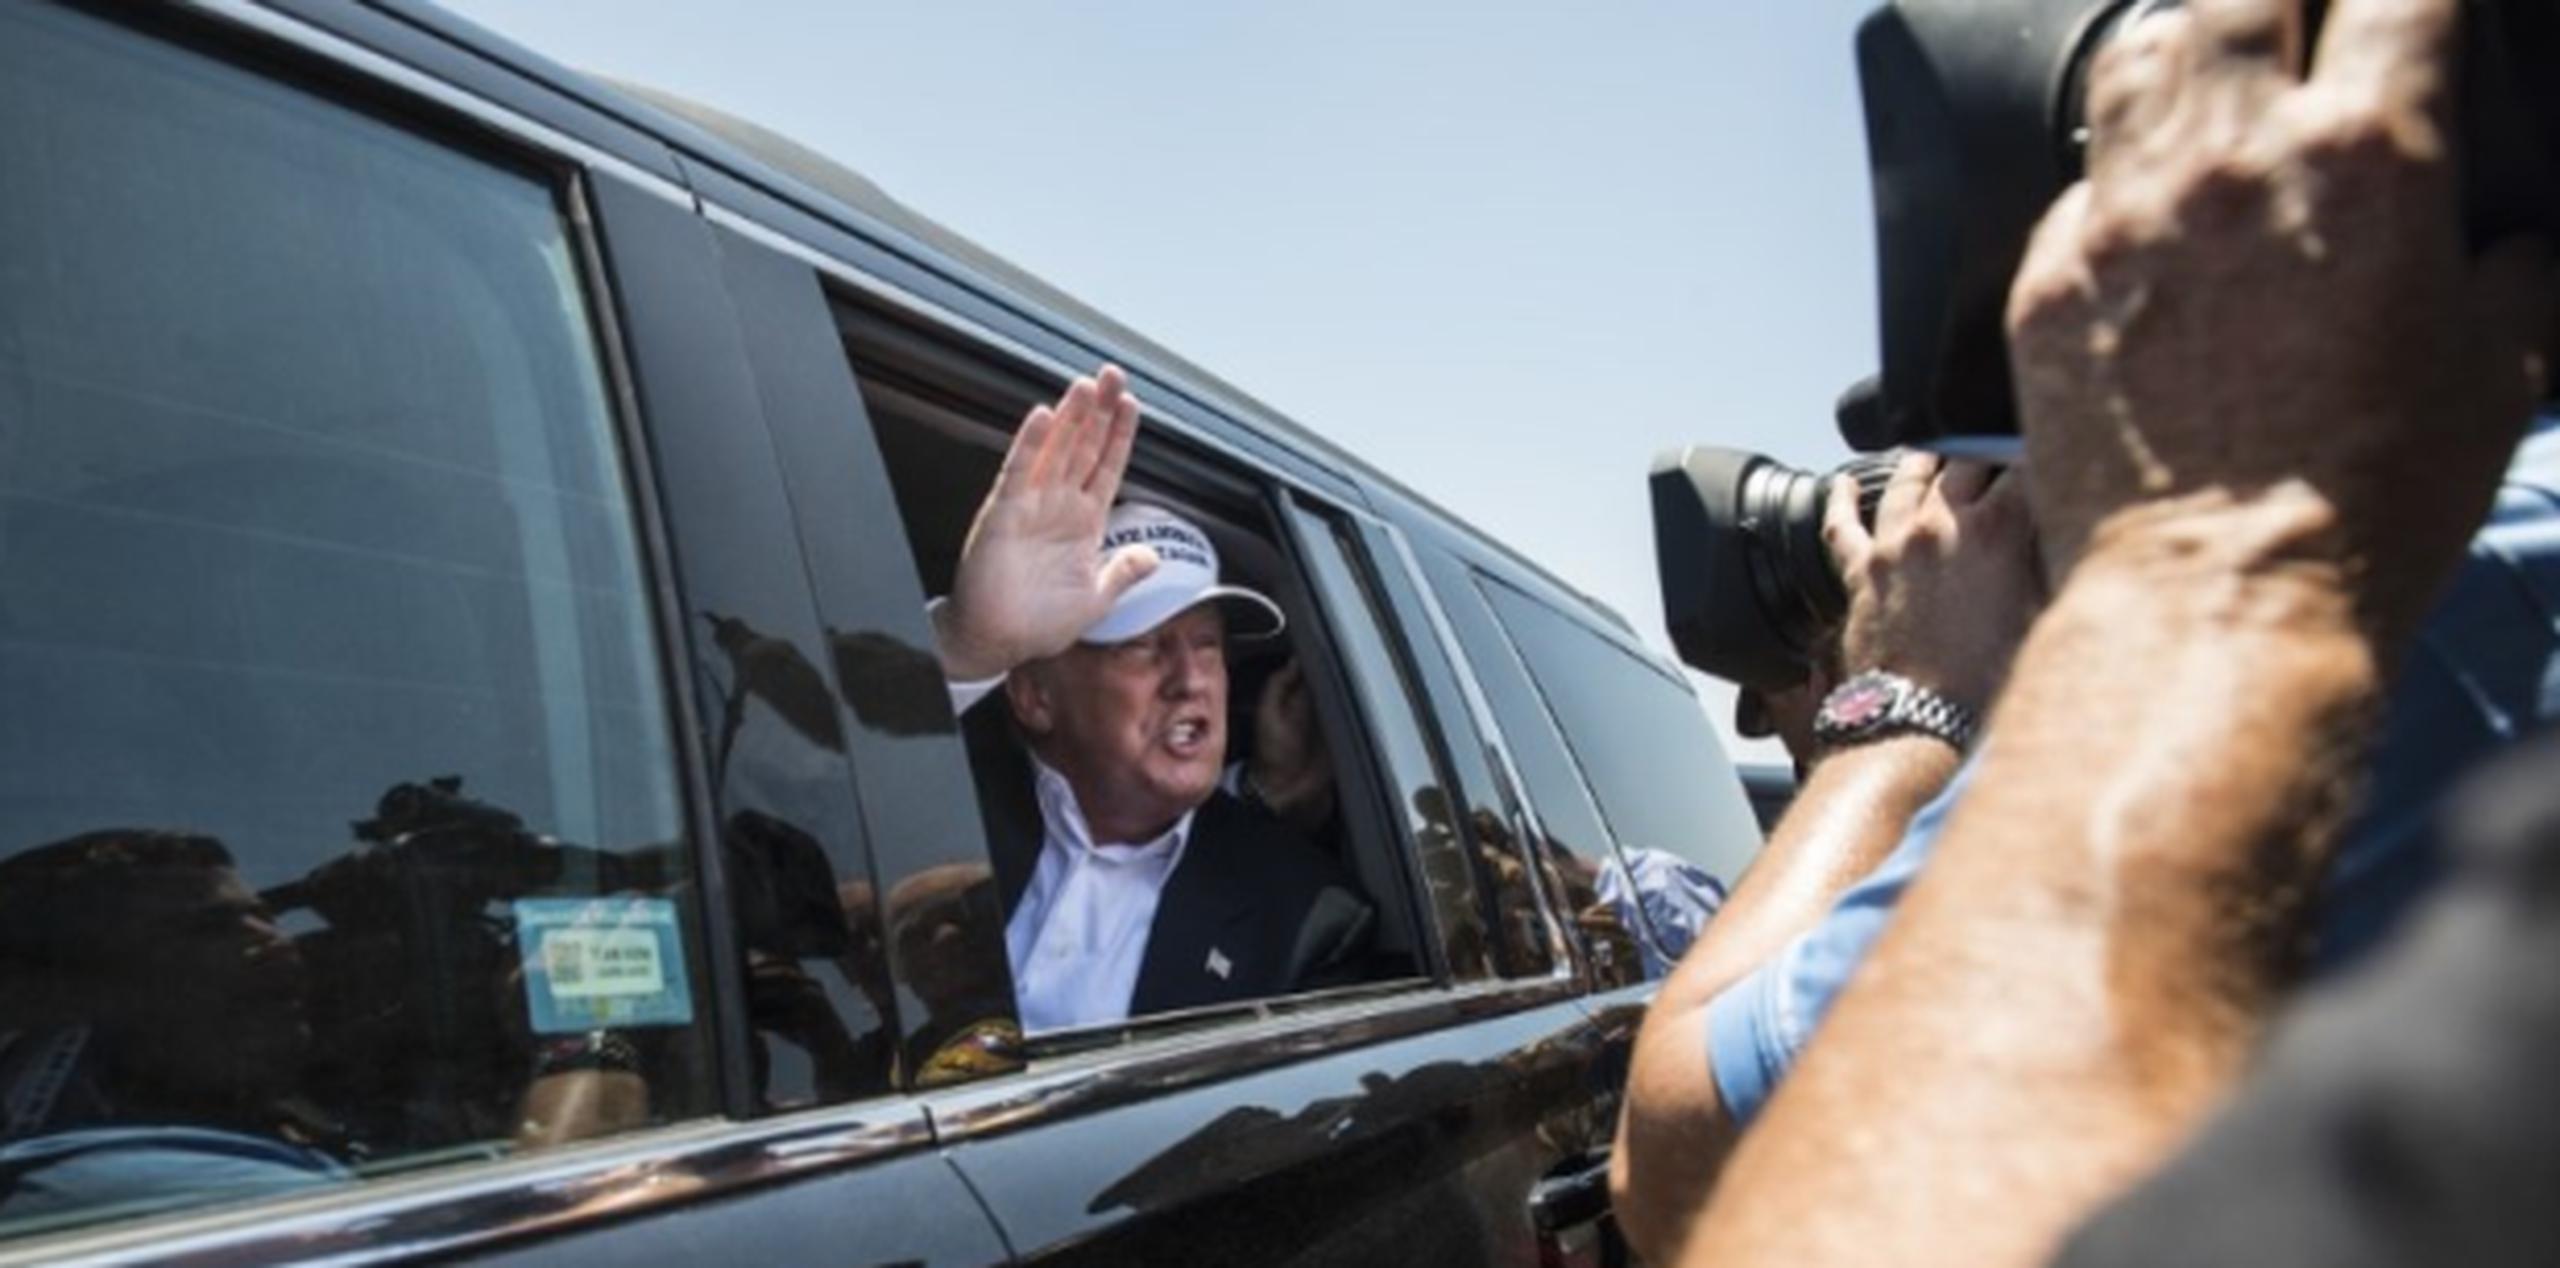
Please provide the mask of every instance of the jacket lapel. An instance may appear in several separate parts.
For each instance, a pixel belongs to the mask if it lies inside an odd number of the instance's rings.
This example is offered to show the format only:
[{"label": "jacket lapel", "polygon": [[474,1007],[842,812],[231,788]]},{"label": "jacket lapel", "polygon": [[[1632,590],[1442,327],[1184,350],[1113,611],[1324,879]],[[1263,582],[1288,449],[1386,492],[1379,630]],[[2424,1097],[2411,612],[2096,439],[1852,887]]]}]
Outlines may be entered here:
[{"label": "jacket lapel", "polygon": [[1239,997],[1256,991],[1249,984],[1268,967],[1251,962],[1259,949],[1223,935],[1252,917],[1254,896],[1234,880],[1233,837],[1224,820],[1232,805],[1224,794],[1216,794],[1197,813],[1181,862],[1161,893],[1132,1001],[1132,1013],[1146,1013]]}]

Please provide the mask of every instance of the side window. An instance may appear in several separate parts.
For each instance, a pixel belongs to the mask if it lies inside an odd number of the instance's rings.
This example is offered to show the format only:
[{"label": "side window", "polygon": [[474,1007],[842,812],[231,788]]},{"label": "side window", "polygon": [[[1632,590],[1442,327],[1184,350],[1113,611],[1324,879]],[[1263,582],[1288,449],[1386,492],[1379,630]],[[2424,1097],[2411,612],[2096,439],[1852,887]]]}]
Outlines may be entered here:
[{"label": "side window", "polygon": [[1418,859],[1427,903],[1434,914],[1452,975],[1463,981],[1493,975],[1494,941],[1469,852],[1470,835],[1420,719],[1418,703],[1400,660],[1381,625],[1381,605],[1359,563],[1359,549],[1349,524],[1300,508],[1294,513],[1316,585],[1326,604],[1362,698],[1366,728],[1378,746],[1388,777],[1385,790]]},{"label": "side window", "polygon": [[1550,917],[1540,894],[1557,890],[1551,883],[1543,890],[1530,873],[1538,858],[1515,833],[1513,808],[1494,772],[1492,758],[1416,578],[1404,562],[1408,554],[1384,528],[1372,525],[1364,533],[1382,599],[1397,613],[1414,675],[1443,739],[1451,792],[1460,808],[1453,820],[1463,834],[1492,930],[1496,968],[1504,977],[1541,977],[1556,971],[1556,951]]},{"label": "side window", "polygon": [[1761,837],[1738,780],[1690,686],[1667,669],[1640,657],[1507,584],[1480,576],[1480,590],[1521,656],[1620,850],[1624,874],[1665,955],[1675,960],[1710,918],[1760,847]]},{"label": "side window", "polygon": [[[936,893],[968,897],[969,926],[953,926],[947,950],[908,944],[904,900],[892,891],[886,918],[908,981],[972,1000],[975,1013],[1011,1012],[1035,1054],[1118,1040],[1131,1022],[1424,976],[1429,942],[1397,850],[1383,848],[1365,733],[1356,728],[1340,662],[1349,655],[1311,591],[1313,580],[1275,512],[1274,492],[1251,472],[1184,446],[1168,429],[1143,431],[1110,528],[1113,543],[1152,545],[1161,566],[1083,641],[1015,670],[983,696],[956,701],[986,840],[953,848],[976,859],[938,867]],[[1063,386],[969,348],[951,336],[848,302],[839,322],[926,594],[952,590],[965,543],[1019,421]],[[920,960],[960,967],[959,951],[993,946],[996,962],[945,975]],[[968,1013],[925,999],[927,1012]]]},{"label": "side window", "polygon": [[1550,893],[1557,895],[1583,940],[1596,977],[1605,988],[1629,984],[1666,975],[1671,958],[1659,940],[1639,940],[1646,927],[1636,905],[1625,900],[1633,894],[1588,789],[1510,640],[1502,633],[1465,563],[1433,550],[1423,555],[1432,584],[1478,679],[1534,809],[1544,841]]},{"label": "side window", "polygon": [[287,1193],[703,1114],[712,1106],[704,969],[661,667],[588,309],[556,188],[328,101],[59,5],[0,5],[0,333],[0,781],[0,1236],[189,1205]]}]

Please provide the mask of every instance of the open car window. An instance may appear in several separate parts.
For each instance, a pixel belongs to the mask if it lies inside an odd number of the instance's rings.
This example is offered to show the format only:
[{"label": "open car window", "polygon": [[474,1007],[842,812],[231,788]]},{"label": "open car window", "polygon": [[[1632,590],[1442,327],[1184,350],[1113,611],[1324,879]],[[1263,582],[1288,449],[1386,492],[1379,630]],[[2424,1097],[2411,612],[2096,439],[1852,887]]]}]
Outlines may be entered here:
[{"label": "open car window", "polygon": [[[1416,910],[1407,838],[1386,819],[1374,760],[1344,673],[1335,630],[1275,509],[1274,491],[1250,472],[1145,429],[1120,501],[1146,504],[1202,535],[1218,560],[1218,582],[1266,597],[1286,618],[1277,636],[1257,637],[1254,606],[1230,614],[1228,632],[1169,685],[1151,669],[1169,653],[1139,645],[1082,646],[1022,671],[959,717],[987,838],[975,901],[1007,947],[1003,981],[970,984],[984,995],[1004,990],[1035,1050],[1108,1040],[1150,1017],[1195,1017],[1428,976],[1432,935]],[[948,592],[970,527],[1021,417],[1064,386],[852,310],[843,317],[846,342],[927,594]],[[1214,781],[1177,826],[1176,839],[1119,840],[1093,827],[1108,821],[1114,779],[1148,780],[1161,746],[1115,736],[1204,729],[1216,752]],[[1145,679],[1144,691],[1096,688],[1116,675]],[[1156,904],[1144,920],[1114,916],[1129,901]]]}]

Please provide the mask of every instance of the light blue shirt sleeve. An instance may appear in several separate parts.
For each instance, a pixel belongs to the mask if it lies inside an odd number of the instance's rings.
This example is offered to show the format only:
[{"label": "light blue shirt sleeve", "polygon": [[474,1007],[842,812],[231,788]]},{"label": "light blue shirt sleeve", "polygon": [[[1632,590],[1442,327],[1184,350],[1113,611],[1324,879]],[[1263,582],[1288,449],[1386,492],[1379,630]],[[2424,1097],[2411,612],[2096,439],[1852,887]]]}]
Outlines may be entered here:
[{"label": "light blue shirt sleeve", "polygon": [[[2518,450],[2488,519],[2446,594],[2435,606],[2394,691],[2365,806],[2347,831],[2325,880],[2313,971],[2335,973],[2389,934],[2402,914],[2430,889],[2440,866],[2431,828],[2443,795],[2498,747],[2560,719],[2560,415],[2544,413]],[[1721,1098],[1738,1123],[1754,1117],[1797,1059],[1932,850],[1943,820],[1973,773],[1970,760],[1944,792],[1917,815],[1900,844],[1872,874],[1842,895],[1823,922],[1710,1002],[1705,1048]]]},{"label": "light blue shirt sleeve", "polygon": [[1970,757],[1944,790],[1917,813],[1893,851],[1865,878],[1843,893],[1818,926],[1793,940],[1752,973],[1713,998],[1707,1011],[1707,1049],[1719,1096],[1736,1123],[1748,1123],[1766,1103],[1885,924],[1903,892],[1925,864],[1948,813],[1971,778],[1974,764]]}]

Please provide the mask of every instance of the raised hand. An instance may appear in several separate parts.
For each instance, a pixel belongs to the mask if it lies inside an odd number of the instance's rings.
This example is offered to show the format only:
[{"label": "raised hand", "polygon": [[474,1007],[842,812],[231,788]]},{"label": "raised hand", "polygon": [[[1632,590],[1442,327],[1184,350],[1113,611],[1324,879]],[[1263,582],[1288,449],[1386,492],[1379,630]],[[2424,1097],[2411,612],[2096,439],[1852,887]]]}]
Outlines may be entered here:
[{"label": "raised hand", "polygon": [[1148,546],[1126,547],[1105,557],[1100,546],[1108,514],[1118,494],[1136,434],[1140,408],[1120,368],[1106,364],[1095,376],[1078,379],[1054,405],[1037,407],[1025,418],[965,542],[951,594],[932,614],[936,647],[946,677],[956,681],[983,680],[1063,650],[1108,611],[1119,595],[1155,570],[1158,558]]}]

